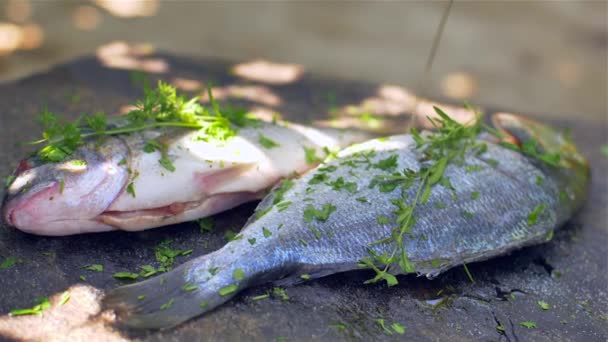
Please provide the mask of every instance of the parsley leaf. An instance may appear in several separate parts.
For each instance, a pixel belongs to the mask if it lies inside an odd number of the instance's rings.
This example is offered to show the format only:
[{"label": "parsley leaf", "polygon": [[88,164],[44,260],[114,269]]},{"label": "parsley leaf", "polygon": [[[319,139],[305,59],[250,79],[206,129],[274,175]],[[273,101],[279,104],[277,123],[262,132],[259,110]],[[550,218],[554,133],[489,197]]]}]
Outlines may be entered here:
[{"label": "parsley leaf", "polygon": [[281,145],[272,140],[260,133],[258,134],[259,142],[264,148],[269,149],[275,148],[280,146]]}]

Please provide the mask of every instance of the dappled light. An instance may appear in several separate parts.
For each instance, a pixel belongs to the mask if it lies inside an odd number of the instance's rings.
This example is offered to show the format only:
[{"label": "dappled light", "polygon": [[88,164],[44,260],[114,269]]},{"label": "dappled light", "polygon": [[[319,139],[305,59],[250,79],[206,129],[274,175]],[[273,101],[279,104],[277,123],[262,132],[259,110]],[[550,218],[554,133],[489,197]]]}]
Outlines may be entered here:
[{"label": "dappled light", "polygon": [[298,80],[303,73],[303,68],[301,65],[293,64],[284,64],[276,63],[264,60],[256,60],[249,62],[242,63],[235,65],[232,69],[232,73],[237,76],[248,80],[277,85],[292,83]]},{"label": "dappled light", "polygon": [[32,12],[32,8],[31,4],[29,0],[10,0],[5,2],[5,6],[4,10],[6,15],[9,20],[20,23],[27,21],[30,17]]},{"label": "dappled light", "polygon": [[22,42],[23,38],[23,31],[20,26],[14,24],[6,23],[0,23],[0,56],[12,53],[15,50],[19,47]]},{"label": "dappled light", "polygon": [[100,14],[98,9],[92,6],[82,5],[84,6],[78,6],[73,12],[72,17],[72,21],[74,25],[77,29],[88,31],[93,30],[98,26],[102,18]]},{"label": "dappled light", "polygon": [[195,91],[199,90],[203,88],[203,84],[200,81],[191,79],[179,78],[174,78],[169,82],[173,85],[178,89],[184,91]]},{"label": "dappled light", "polygon": [[477,90],[477,83],[475,78],[471,74],[464,72],[454,72],[446,75],[441,81],[441,88],[443,95],[452,99],[463,100],[470,98],[476,94]]},{"label": "dappled light", "polygon": [[50,297],[51,307],[39,315],[18,316],[12,317],[8,315],[0,316],[0,338],[4,337],[19,340],[53,340],[60,336],[64,340],[103,340],[120,341],[125,340],[120,335],[109,328],[107,324],[113,321],[114,315],[108,311],[100,314],[101,308],[100,304],[101,292],[97,289],[87,285],[74,285],[66,290],[70,293],[68,301],[62,304],[62,296],[64,292],[57,293]]},{"label": "dappled light", "polygon": [[315,121],[319,125],[337,128],[352,128],[363,129],[386,134],[393,133],[405,133],[409,127],[414,126],[425,128],[433,128],[432,123],[427,119],[437,117],[434,106],[439,107],[459,122],[466,124],[472,123],[475,117],[475,112],[464,108],[432,101],[417,96],[403,87],[392,85],[380,85],[375,96],[371,96],[364,99],[358,104],[351,104],[338,108],[332,108],[330,115],[332,119]]},{"label": "dappled light", "polygon": [[565,60],[561,60],[556,63],[553,67],[553,72],[554,76],[558,79],[561,84],[569,88],[572,88],[578,86],[582,77],[582,73],[580,64],[571,61]]},{"label": "dappled light", "polygon": [[44,40],[44,31],[39,25],[35,24],[29,24],[22,27],[22,38],[20,43],[19,48],[25,50],[31,50],[39,48],[43,44]]},{"label": "dappled light", "polygon": [[95,3],[99,6],[103,8],[111,14],[118,17],[128,18],[139,17],[147,17],[155,15],[158,10],[159,4],[159,0],[95,0]]},{"label": "dappled light", "polygon": [[98,58],[104,66],[111,68],[143,71],[151,73],[166,73],[169,69],[169,65],[164,59],[156,57],[145,57],[154,52],[154,48],[149,44],[130,44],[121,41],[117,41],[102,46],[98,48],[96,54]]},{"label": "dappled light", "polygon": [[[279,106],[282,102],[279,96],[269,88],[264,86],[242,85],[228,85],[230,86],[218,87],[212,87],[212,93],[215,99],[222,100],[226,100],[232,98],[237,99],[241,99],[250,101],[270,106]],[[209,98],[207,91],[205,90],[201,96],[201,101],[208,102]]]},{"label": "dappled light", "polygon": [[268,122],[272,122],[277,120],[281,120],[283,119],[281,114],[271,109],[266,107],[255,106],[250,108],[249,107],[248,113],[252,116],[253,116],[263,121]]}]

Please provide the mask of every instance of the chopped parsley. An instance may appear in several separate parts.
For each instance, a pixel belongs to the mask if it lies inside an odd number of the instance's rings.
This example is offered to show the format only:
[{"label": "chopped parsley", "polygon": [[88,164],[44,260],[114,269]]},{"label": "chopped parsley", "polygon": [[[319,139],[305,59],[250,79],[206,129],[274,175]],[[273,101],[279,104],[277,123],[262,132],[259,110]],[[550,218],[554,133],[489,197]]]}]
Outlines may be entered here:
[{"label": "chopped parsley", "polygon": [[191,284],[185,284],[182,288],[183,291],[187,292],[191,292],[199,289],[199,286]]},{"label": "chopped parsley", "polygon": [[390,224],[391,222],[390,218],[383,215],[381,215],[377,217],[377,223],[381,225]]},{"label": "chopped parsley", "polygon": [[475,283],[475,278],[474,280],[473,276],[468,267],[465,262],[464,264],[463,262],[463,268],[467,276],[471,282],[471,283]]},{"label": "chopped parsley", "polygon": [[460,213],[463,218],[469,219],[474,217],[475,215],[472,213],[464,210],[463,209]]},{"label": "chopped parsley", "polygon": [[244,279],[245,275],[245,274],[242,268],[238,268],[233,271],[233,277],[236,281],[240,281]]},{"label": "chopped parsley", "polygon": [[543,310],[548,310],[550,309],[550,305],[547,302],[540,300],[538,301],[537,302],[538,306]]},{"label": "chopped parsley", "polygon": [[244,236],[242,234],[238,234],[231,230],[227,230],[224,235],[225,239],[229,242],[239,240]]},{"label": "chopped parsley", "polygon": [[11,310],[9,314],[11,316],[34,315],[42,315],[43,311],[48,309],[51,307],[51,303],[47,297],[41,297],[36,299],[36,305],[31,308],[23,309],[19,309]]},{"label": "chopped parsley", "polygon": [[10,175],[6,177],[4,184],[7,188],[13,183],[16,178],[14,175]]},{"label": "chopped parsley", "polygon": [[250,244],[251,245],[255,245],[256,243],[256,238],[249,238],[248,241]]},{"label": "chopped parsley", "polygon": [[535,208],[528,216],[528,220],[527,222],[529,226],[532,226],[536,224],[538,219],[538,216],[546,209],[546,205],[544,204],[540,204],[535,207]]},{"label": "chopped parsley", "polygon": [[398,155],[394,154],[372,165],[374,168],[386,171],[394,170],[398,165],[397,161]]},{"label": "chopped parsley", "polygon": [[160,310],[166,310],[172,307],[172,306],[174,302],[174,298],[171,298],[168,302],[160,306]]},{"label": "chopped parsley", "polygon": [[262,227],[263,235],[266,238],[268,238],[272,236],[272,232],[265,227]]},{"label": "chopped parsley", "polygon": [[254,301],[257,301],[271,297],[270,296],[270,294],[268,293],[265,294],[252,297],[253,302]]},{"label": "chopped parsley", "polygon": [[275,205],[283,201],[285,193],[294,186],[295,182],[290,179],[286,179],[282,181],[280,185],[274,192],[273,205]]},{"label": "chopped parsley", "polygon": [[235,284],[233,284],[223,287],[219,290],[219,294],[220,296],[224,296],[229,295],[235,292],[238,288],[239,287]]},{"label": "chopped parsley", "polygon": [[292,203],[291,201],[285,201],[287,202],[283,202],[279,203],[276,205],[279,212],[281,212],[287,209]]},{"label": "chopped parsley", "polygon": [[359,197],[355,199],[358,201],[364,203],[371,203],[366,199],[368,198],[363,197]]},{"label": "chopped parsley", "polygon": [[260,211],[257,211],[255,215],[256,215],[256,219],[259,219],[265,215],[272,210],[273,207],[272,206],[268,206],[268,207]]},{"label": "chopped parsley", "polygon": [[396,322],[392,324],[391,327],[395,332],[401,335],[402,335],[405,333],[406,329],[401,323]]},{"label": "chopped parsley", "polygon": [[310,280],[311,278],[312,277],[308,274],[304,274],[300,275],[300,278],[304,280]]},{"label": "chopped parsley", "polygon": [[279,298],[283,301],[286,301],[290,299],[285,290],[285,289],[277,287],[273,288],[273,295]]},{"label": "chopped parsley", "polygon": [[313,177],[309,180],[308,184],[312,185],[317,184],[319,184],[327,182],[329,179],[329,175],[328,175],[325,173],[317,173],[313,175]]},{"label": "chopped parsley", "polygon": [[22,261],[21,259],[14,257],[6,257],[0,264],[0,270],[3,269],[7,269],[12,267],[18,263],[21,263]]},{"label": "chopped parsley", "polygon": [[210,232],[213,230],[215,222],[213,217],[208,217],[200,219],[197,221],[200,229],[201,233],[206,232]]},{"label": "chopped parsley", "polygon": [[[157,87],[153,90],[146,86],[144,97],[135,104],[135,109],[126,114],[126,123],[118,127],[101,112],[92,116],[84,116],[73,122],[65,124],[60,123],[56,115],[45,109],[42,113],[40,120],[43,126],[42,138],[32,144],[45,144],[38,153],[39,157],[45,161],[52,162],[59,162],[71,155],[83,144],[86,138],[91,137],[98,138],[115,135],[132,133],[152,128],[167,127],[175,127],[198,130],[201,134],[200,139],[221,144],[235,136],[239,128],[255,120],[249,117],[246,111],[240,110],[221,110],[209,88],[210,108],[204,107],[198,102],[198,98],[187,99],[183,96],[177,93],[176,88],[159,80]],[[160,163],[165,167],[170,165],[167,160]]]},{"label": "chopped parsley", "polygon": [[138,274],[129,272],[118,272],[113,275],[114,278],[122,280],[134,280],[138,278],[139,276]]},{"label": "chopped parsley", "polygon": [[474,200],[478,199],[480,195],[480,192],[479,191],[475,191],[471,193],[471,199]]},{"label": "chopped parsley", "polygon": [[346,182],[343,177],[339,177],[334,181],[327,184],[332,187],[335,191],[345,190],[353,194],[357,192],[357,183],[353,182]]},{"label": "chopped parsley", "polygon": [[66,291],[62,293],[59,304],[61,306],[65,305],[70,299],[71,297],[71,295],[69,291]]},{"label": "chopped parsley", "polygon": [[103,272],[104,268],[104,266],[100,264],[91,264],[86,266],[85,265],[84,269],[87,270],[95,272]]},{"label": "chopped parsley", "polygon": [[315,219],[324,223],[337,208],[333,204],[329,203],[325,203],[321,209],[315,209],[312,204],[308,204],[304,211],[304,220],[307,224],[311,222]]},{"label": "chopped parsley", "polygon": [[304,146],[303,147],[305,153],[305,157],[306,163],[311,164],[315,164],[321,162],[322,160],[321,158],[317,156],[316,152],[316,148],[313,147],[311,148]]},{"label": "chopped parsley", "polygon": [[524,321],[519,323],[520,325],[521,326],[530,329],[538,327],[536,326],[538,325],[534,322],[530,321]]},{"label": "chopped parsley", "polygon": [[259,132],[258,139],[259,137],[259,142],[264,148],[269,149],[275,148],[280,146],[281,145],[272,140],[260,133]]}]

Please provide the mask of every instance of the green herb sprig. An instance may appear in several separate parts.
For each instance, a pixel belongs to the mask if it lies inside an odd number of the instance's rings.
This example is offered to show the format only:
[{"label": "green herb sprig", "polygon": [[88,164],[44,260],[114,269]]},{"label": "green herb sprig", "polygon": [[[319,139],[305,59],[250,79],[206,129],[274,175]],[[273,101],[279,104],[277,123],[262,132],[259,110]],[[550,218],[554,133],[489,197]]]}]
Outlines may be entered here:
[{"label": "green herb sprig", "polygon": [[[71,155],[84,143],[85,139],[92,137],[102,138],[115,135],[131,133],[153,128],[172,127],[200,130],[201,134],[200,140],[222,143],[237,135],[238,128],[256,120],[252,118],[243,110],[221,110],[209,87],[210,109],[199,104],[197,96],[187,100],[183,95],[177,94],[176,88],[167,83],[159,81],[156,89],[150,89],[146,87],[143,99],[137,102],[134,109],[127,113],[124,120],[110,120],[104,113],[99,113],[92,116],[84,115],[75,121],[67,124],[61,124],[55,114],[45,109],[42,113],[41,120],[43,127],[42,139],[32,142],[32,144],[45,144],[38,153],[41,159],[50,162],[59,162]],[[164,159],[167,168],[171,169],[165,157]]]}]

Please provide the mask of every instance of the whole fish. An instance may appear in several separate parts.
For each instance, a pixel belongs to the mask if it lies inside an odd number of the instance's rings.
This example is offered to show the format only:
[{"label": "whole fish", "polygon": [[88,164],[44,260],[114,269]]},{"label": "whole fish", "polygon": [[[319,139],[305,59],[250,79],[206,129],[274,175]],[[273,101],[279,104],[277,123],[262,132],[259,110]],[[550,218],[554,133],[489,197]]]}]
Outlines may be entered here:
[{"label": "whole fish", "polygon": [[[238,238],[217,251],[194,259],[163,275],[164,282],[154,278],[113,290],[104,298],[105,307],[115,310],[123,323],[134,328],[164,328],[171,327],[219,306],[247,287],[269,282],[287,285],[359,268],[361,261],[373,255],[391,255],[396,242],[377,243],[393,236],[395,224],[399,219],[396,207],[404,199],[418,198],[416,182],[404,190],[400,186],[382,189],[373,180],[401,170],[420,171],[430,163],[410,134],[378,140],[374,140],[343,150],[337,157],[294,181],[286,181],[272,191],[260,204]],[[565,223],[583,202],[589,177],[588,163],[563,134],[544,125],[508,114],[494,116],[494,125],[515,143],[535,139],[544,151],[561,153],[560,167],[555,167],[486,139],[476,141],[486,146],[482,152],[466,152],[463,163],[448,163],[442,177],[449,180],[433,187],[426,202],[415,209],[416,221],[410,232],[403,237],[403,246],[412,267],[409,272],[397,267],[389,267],[388,272],[394,274],[414,272],[431,278],[454,266],[487,259],[528,245],[549,241],[554,229]]]},{"label": "whole fish", "polygon": [[[241,128],[236,136],[224,144],[207,141],[198,131],[172,128],[153,129],[109,137],[101,144],[91,139],[66,160],[58,163],[43,162],[39,157],[31,157],[22,161],[13,176],[4,200],[2,214],[6,223],[26,232],[41,235],[64,235],[115,230],[135,231],[198,219],[226,210],[248,201],[261,198],[269,188],[282,178],[309,170],[319,163],[321,157],[330,151],[369,139],[366,134],[327,129],[322,130],[281,121],[273,123],[260,121],[255,124]],[[158,162],[164,156],[172,163],[167,167]]]}]

